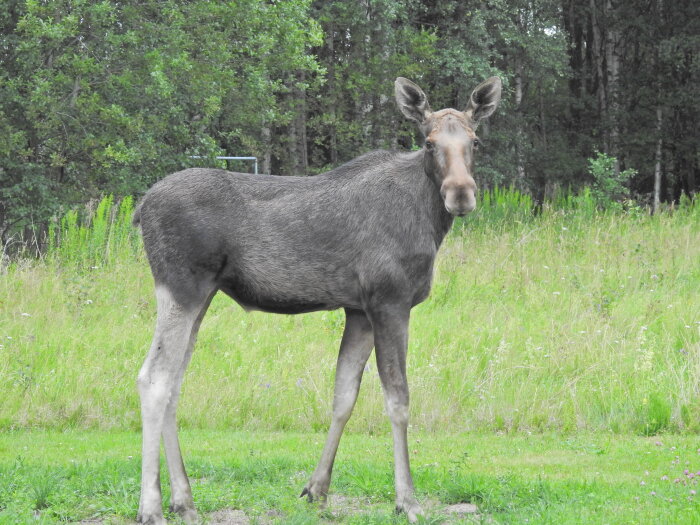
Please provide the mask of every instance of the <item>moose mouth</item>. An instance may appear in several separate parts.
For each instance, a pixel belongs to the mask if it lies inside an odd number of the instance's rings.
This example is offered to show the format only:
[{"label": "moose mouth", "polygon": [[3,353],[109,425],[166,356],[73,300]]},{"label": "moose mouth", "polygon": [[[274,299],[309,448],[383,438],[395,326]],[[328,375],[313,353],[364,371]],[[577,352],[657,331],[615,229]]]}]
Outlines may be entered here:
[{"label": "moose mouth", "polygon": [[449,205],[450,204],[445,203],[445,208],[451,215],[459,217],[463,217],[470,213],[474,211],[476,207],[476,201],[472,198],[471,202],[468,202],[463,206],[454,207]]}]

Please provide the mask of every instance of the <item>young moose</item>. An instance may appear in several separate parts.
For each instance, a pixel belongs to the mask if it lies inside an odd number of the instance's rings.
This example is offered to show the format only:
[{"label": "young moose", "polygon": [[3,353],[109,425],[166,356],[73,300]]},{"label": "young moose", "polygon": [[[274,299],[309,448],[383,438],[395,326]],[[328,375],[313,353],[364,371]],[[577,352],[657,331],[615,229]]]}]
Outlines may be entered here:
[{"label": "young moose", "polygon": [[395,469],[396,507],[414,523],[422,511],[414,496],[407,445],[409,398],[406,371],[408,325],[411,309],[429,295],[435,255],[455,216],[463,216],[476,208],[473,160],[479,142],[475,132],[480,121],[493,113],[501,97],[501,81],[494,76],[476,87],[464,112],[448,109],[432,112],[421,88],[403,77],[395,81],[396,102],[404,115],[417,122],[426,140],[420,151],[405,153],[382,151],[371,152],[325,174],[311,177],[281,177],[235,173],[212,169],[189,169],[171,175],[151,187],[135,213],[134,223],[141,226],[144,245],[155,281],[157,320],[153,342],[138,377],[143,423],[142,480],[138,520],[143,523],[164,523],[158,465],[161,435],[163,440],[171,484],[171,508],[189,524],[197,521],[192,494],[181,456],[176,427],[176,410],[184,373],[191,358],[198,328],[214,294],[221,290],[245,308],[288,314],[345,308],[346,320],[337,363],[332,420],[321,458],[302,494],[313,500],[325,500],[340,436],[355,404],[365,364],[374,348],[393,434]]}]

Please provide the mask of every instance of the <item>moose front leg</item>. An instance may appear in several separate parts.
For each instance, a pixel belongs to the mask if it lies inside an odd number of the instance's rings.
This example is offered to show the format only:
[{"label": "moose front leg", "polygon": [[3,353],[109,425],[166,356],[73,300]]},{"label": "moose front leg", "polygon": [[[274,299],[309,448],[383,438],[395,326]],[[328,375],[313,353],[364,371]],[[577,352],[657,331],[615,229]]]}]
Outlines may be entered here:
[{"label": "moose front leg", "polygon": [[397,512],[406,512],[409,522],[414,523],[423,512],[414,495],[414,488],[410,470],[407,437],[409,410],[409,392],[406,371],[406,359],[410,308],[385,308],[372,312],[371,319],[373,324],[377,365],[385,396],[386,409],[391,422],[394,448],[396,501]]},{"label": "moose front leg", "polygon": [[337,361],[332,421],[324,448],[319,463],[306,487],[302,491],[301,496],[307,495],[310,501],[318,500],[325,501],[328,492],[334,460],[342,433],[355,405],[365,365],[373,347],[373,339],[372,326],[363,311],[346,309],[346,324]]}]

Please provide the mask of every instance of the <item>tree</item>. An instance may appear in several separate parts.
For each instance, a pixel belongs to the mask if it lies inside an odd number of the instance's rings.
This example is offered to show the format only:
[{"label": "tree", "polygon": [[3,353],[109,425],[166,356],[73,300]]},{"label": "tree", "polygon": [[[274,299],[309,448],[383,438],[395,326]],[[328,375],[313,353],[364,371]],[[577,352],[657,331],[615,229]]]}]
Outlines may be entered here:
[{"label": "tree", "polygon": [[140,194],[157,179],[184,166],[188,154],[213,155],[229,151],[259,154],[272,147],[263,130],[272,121],[283,122],[291,118],[283,102],[289,68],[314,75],[320,68],[306,50],[321,41],[317,25],[307,17],[308,2],[303,0],[270,3],[257,0],[240,0],[225,4],[202,1],[183,3],[170,0],[124,3],[63,0],[48,3],[12,1],[1,17],[3,39],[0,111],[0,129],[4,130],[0,151],[2,157],[0,189],[0,217],[3,233],[23,223],[45,221],[60,206],[80,202],[104,193]]}]

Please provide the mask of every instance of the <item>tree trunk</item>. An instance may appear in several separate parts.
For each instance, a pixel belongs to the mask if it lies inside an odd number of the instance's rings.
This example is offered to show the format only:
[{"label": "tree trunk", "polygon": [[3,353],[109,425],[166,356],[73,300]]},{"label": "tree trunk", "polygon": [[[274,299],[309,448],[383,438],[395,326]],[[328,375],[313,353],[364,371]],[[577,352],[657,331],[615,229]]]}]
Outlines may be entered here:
[{"label": "tree trunk", "polygon": [[615,28],[616,20],[611,0],[606,0],[604,13],[607,23],[605,37],[606,77],[606,93],[608,120],[606,128],[608,136],[607,140],[608,144],[609,154],[615,157],[615,176],[619,175],[620,170],[619,133],[619,98],[618,94],[620,59],[622,51],[622,40],[620,31]]},{"label": "tree trunk", "polygon": [[261,133],[263,141],[264,153],[263,152],[262,166],[261,166],[263,174],[270,174],[271,172],[272,146],[271,148],[271,130],[269,124],[264,124]]},{"label": "tree trunk", "polygon": [[335,35],[334,27],[330,26],[327,32],[328,63],[327,86],[327,91],[330,95],[331,103],[329,110],[330,118],[330,125],[328,126],[329,142],[329,158],[331,166],[335,167],[338,163],[337,136],[337,123],[336,104],[333,102],[336,96],[335,73],[335,60],[336,62],[334,41]]},{"label": "tree trunk", "polygon": [[657,140],[655,158],[654,186],[653,199],[653,204],[652,213],[654,214],[658,213],[660,202],[662,168],[662,154],[663,142],[662,133],[663,115],[662,108],[659,106],[656,111],[657,120],[656,124]]},{"label": "tree trunk", "polygon": [[[596,0],[589,0],[590,7],[591,27],[593,39],[592,52],[595,70],[594,85],[598,103],[598,119],[601,126],[604,130],[607,117],[607,103],[605,82],[603,46],[602,38],[601,25],[598,15],[597,10]],[[603,134],[604,143],[603,146],[605,153],[609,153],[607,141],[605,141],[605,134]]]},{"label": "tree trunk", "polygon": [[306,75],[302,72],[297,78],[297,82],[292,91],[293,100],[292,105],[294,109],[295,116],[290,124],[290,143],[289,147],[291,159],[292,170],[292,174],[297,175],[302,175],[307,173],[308,165],[306,120],[306,91],[302,86]]},{"label": "tree trunk", "polygon": [[523,146],[524,134],[522,127],[523,116],[521,107],[523,95],[523,78],[522,80],[523,70],[522,57],[518,56],[516,60],[515,83],[515,110],[517,122],[516,142],[515,146],[516,150],[516,184],[519,189],[523,190],[525,187],[525,179],[526,175],[525,171]]}]

